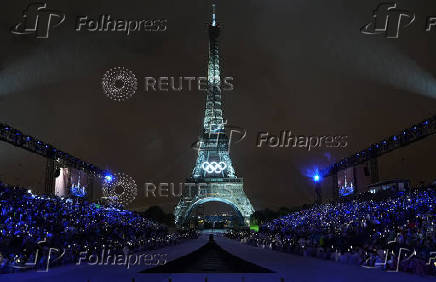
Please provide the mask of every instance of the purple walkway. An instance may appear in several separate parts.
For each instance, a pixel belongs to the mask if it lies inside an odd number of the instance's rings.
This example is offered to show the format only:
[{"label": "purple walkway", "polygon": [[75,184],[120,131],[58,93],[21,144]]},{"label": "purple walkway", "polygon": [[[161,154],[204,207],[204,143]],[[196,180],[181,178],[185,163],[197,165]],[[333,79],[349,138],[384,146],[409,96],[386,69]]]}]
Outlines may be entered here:
[{"label": "purple walkway", "polygon": [[[136,266],[129,269],[122,266],[108,266],[70,265],[51,269],[46,273],[32,271],[16,274],[0,275],[0,281],[15,282],[19,281],[28,282],[42,281],[47,282],[57,281],[62,282],[109,282],[113,281],[120,282],[131,282],[133,277],[138,282],[146,281],[153,282],[168,282],[170,277],[172,282],[195,282],[205,281],[206,276],[208,282],[268,282],[279,282],[282,277],[284,281],[301,282],[383,282],[415,282],[436,281],[433,277],[422,277],[405,273],[388,273],[377,270],[362,268],[358,266],[348,265],[312,258],[297,256],[275,251],[253,247],[216,235],[216,240],[219,245],[229,252],[243,259],[270,269],[277,273],[267,274],[142,274],[138,272],[147,268],[147,266]],[[206,243],[208,238],[207,234],[196,240],[183,243],[179,245],[154,251],[152,253],[168,254],[169,261],[189,253]]]}]

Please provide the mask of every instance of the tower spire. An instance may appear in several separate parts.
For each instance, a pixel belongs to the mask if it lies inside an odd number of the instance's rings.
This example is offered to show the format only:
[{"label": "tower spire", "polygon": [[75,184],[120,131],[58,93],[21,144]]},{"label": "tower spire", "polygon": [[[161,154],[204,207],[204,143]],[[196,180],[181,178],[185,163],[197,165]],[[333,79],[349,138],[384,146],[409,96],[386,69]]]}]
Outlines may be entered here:
[{"label": "tower spire", "polygon": [[212,21],[209,27],[209,48],[208,71],[208,84],[205,113],[204,124],[204,133],[207,134],[222,132],[224,131],[223,125],[224,125],[222,113],[221,100],[221,79],[218,38],[220,33],[220,27],[217,25],[216,20],[215,3],[212,6]]},{"label": "tower spire", "polygon": [[216,8],[215,4],[212,4],[212,21],[211,25],[214,26],[216,26],[216,10],[215,10]]}]

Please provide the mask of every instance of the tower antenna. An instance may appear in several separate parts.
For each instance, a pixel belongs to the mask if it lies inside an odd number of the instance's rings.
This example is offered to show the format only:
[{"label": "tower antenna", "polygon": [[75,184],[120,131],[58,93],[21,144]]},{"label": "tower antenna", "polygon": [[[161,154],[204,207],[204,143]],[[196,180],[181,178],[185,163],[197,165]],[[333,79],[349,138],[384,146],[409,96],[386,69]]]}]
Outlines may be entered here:
[{"label": "tower antenna", "polygon": [[216,26],[216,8],[215,4],[212,4],[212,26]]}]

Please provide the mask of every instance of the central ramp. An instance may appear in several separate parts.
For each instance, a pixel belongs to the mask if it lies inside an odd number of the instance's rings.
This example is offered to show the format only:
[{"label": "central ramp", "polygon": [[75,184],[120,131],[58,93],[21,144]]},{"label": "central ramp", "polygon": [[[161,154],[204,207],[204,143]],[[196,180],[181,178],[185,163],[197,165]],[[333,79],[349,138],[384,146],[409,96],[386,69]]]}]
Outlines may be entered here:
[{"label": "central ramp", "polygon": [[273,271],[259,266],[253,263],[241,259],[224,250],[216,243],[212,234],[209,236],[209,242],[197,250],[188,255],[179,258],[164,265],[144,270],[140,273],[273,273]]}]

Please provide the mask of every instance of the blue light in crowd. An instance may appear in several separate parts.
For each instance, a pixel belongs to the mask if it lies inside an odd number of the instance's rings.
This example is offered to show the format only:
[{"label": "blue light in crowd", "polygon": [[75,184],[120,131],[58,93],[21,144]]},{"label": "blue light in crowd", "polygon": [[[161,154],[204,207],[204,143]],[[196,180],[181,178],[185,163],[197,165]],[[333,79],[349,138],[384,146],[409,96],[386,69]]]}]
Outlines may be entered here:
[{"label": "blue light in crowd", "polygon": [[105,177],[104,177],[107,182],[111,182],[113,180],[113,176],[110,174],[106,174]]},{"label": "blue light in crowd", "polygon": [[315,182],[319,182],[320,180],[320,176],[317,174],[316,173],[313,177],[313,179]]}]

